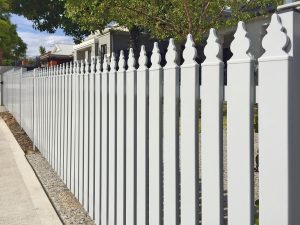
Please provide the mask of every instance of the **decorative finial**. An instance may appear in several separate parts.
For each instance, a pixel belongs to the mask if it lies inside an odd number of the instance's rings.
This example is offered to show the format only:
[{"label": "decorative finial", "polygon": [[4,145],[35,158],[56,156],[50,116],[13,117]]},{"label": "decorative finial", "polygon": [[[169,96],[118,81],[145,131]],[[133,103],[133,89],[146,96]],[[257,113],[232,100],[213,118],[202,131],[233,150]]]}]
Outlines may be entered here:
[{"label": "decorative finial", "polygon": [[115,54],[116,53],[112,52],[110,66],[111,72],[115,72],[117,67],[116,58],[115,59]]},{"label": "decorative finial", "polygon": [[144,68],[143,69],[147,68],[147,63],[148,59],[146,55],[146,52],[144,44],[143,46],[142,44],[141,48],[139,60],[138,60],[140,68]]},{"label": "decorative finial", "polygon": [[66,64],[66,73],[67,75],[71,72],[69,71],[70,69],[70,63],[68,61]]},{"label": "decorative finial", "polygon": [[221,46],[219,38],[215,29],[212,28],[211,27],[209,36],[207,40],[207,44],[205,48],[204,49],[204,53],[206,57],[205,62],[218,62],[222,61],[222,46]]},{"label": "decorative finial", "polygon": [[71,69],[72,69],[71,73],[72,75],[77,73],[77,65],[78,61],[76,61],[78,60],[74,61]]},{"label": "decorative finial", "polygon": [[90,65],[89,64],[88,59],[85,59],[84,66],[85,64],[84,69],[85,69],[85,73],[86,75],[89,74],[90,69]]},{"label": "decorative finial", "polygon": [[159,47],[157,42],[154,43],[153,52],[151,57],[152,67],[150,68],[155,69],[161,68],[160,61],[161,63],[161,57]]},{"label": "decorative finial", "polygon": [[135,63],[135,58],[133,50],[133,48],[130,48],[129,52],[128,65],[128,69],[135,69],[136,61]]},{"label": "decorative finial", "polygon": [[196,63],[195,59],[197,55],[197,51],[195,47],[195,43],[194,42],[191,34],[188,34],[187,39],[185,46],[185,48],[183,52],[184,64],[196,64]]},{"label": "decorative finial", "polygon": [[99,56],[97,56],[96,61],[96,73],[100,73],[101,71],[101,57]]},{"label": "decorative finial", "polygon": [[66,69],[66,64],[64,64],[66,63],[62,64],[62,75],[65,75]]},{"label": "decorative finial", "polygon": [[75,60],[73,63],[71,62],[70,61],[69,74],[72,75],[74,71],[73,72],[73,67],[75,63]]},{"label": "decorative finial", "polygon": [[108,72],[108,65],[109,67],[108,61],[107,54],[104,55],[103,64],[103,72]]},{"label": "decorative finial", "polygon": [[93,56],[91,59],[91,73],[95,73],[96,67],[96,58]]},{"label": "decorative finial", "polygon": [[165,66],[173,66],[175,67],[179,65],[177,65],[178,55],[176,49],[175,42],[174,44],[174,40],[172,37],[169,41],[168,52],[167,50],[166,57],[167,65]]},{"label": "decorative finial", "polygon": [[235,59],[248,59],[252,58],[248,55],[248,53],[250,46],[250,40],[247,36],[247,32],[245,24],[246,23],[239,21],[237,29],[234,35],[234,40],[232,41],[230,49],[233,54],[233,55],[230,60]]},{"label": "decorative finial", "polygon": [[285,34],[285,29],[282,24],[280,16],[277,14],[275,12],[272,16],[270,24],[268,28],[267,29],[267,33],[263,39],[262,43],[263,47],[265,50],[265,52],[262,57],[276,56],[283,55],[287,55],[287,49],[290,43],[289,39],[286,33]]},{"label": "decorative finial", "polygon": [[125,63],[125,58],[123,50],[122,49],[120,53],[119,64],[119,71],[124,71],[125,69],[126,61]]}]

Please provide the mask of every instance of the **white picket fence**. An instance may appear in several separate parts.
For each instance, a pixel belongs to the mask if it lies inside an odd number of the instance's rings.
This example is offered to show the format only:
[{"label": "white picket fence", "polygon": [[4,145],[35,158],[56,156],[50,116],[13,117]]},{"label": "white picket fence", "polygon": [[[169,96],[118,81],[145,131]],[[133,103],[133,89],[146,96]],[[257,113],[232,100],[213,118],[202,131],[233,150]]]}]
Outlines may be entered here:
[{"label": "white picket fence", "polygon": [[[295,38],[287,36],[278,15],[274,14],[266,36],[263,40],[264,54],[259,60],[258,87],[254,81],[254,60],[247,54],[250,44],[244,23],[239,23],[231,49],[233,56],[228,62],[227,77],[227,86],[224,86],[224,64],[222,60],[222,47],[215,30],[211,29],[204,52],[207,59],[201,64],[201,86],[199,73],[200,65],[195,61],[196,53],[192,36],[188,35],[183,57],[185,62],[178,67],[176,49],[172,38],[169,44],[165,68],[160,66],[161,56],[156,42],[151,58],[147,59],[144,46],[141,50],[137,70],[132,48],[126,64],[123,51],[117,62],[114,54],[101,65],[99,57],[90,63],[82,61],[38,70],[20,75],[20,71],[10,71],[4,75],[5,104],[21,124],[41,152],[96,222],[102,225],[160,225],[195,225],[200,223],[204,225],[222,225],[227,223],[224,219],[223,160],[223,103],[227,102],[228,225],[254,225],[254,152],[253,108],[256,101],[259,109],[259,162],[260,166],[259,181],[259,213],[261,225],[300,225],[299,175],[300,169],[299,81],[297,60],[296,53],[289,53],[295,44]],[[153,63],[149,69],[146,65],[149,59]],[[18,95],[21,89],[21,108]],[[201,131],[198,123],[201,113]],[[284,21],[291,17],[282,15]],[[198,142],[201,134],[201,148]]]}]

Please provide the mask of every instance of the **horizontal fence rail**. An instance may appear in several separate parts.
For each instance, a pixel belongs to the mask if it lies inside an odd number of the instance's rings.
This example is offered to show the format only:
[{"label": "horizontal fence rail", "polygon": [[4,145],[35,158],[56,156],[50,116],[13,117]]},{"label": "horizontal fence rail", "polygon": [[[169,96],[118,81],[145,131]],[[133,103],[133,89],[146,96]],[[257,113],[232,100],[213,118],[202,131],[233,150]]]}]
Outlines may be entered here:
[{"label": "horizontal fence rail", "polygon": [[[211,29],[204,52],[206,59],[200,66],[195,60],[197,53],[192,36],[188,35],[183,54],[184,64],[178,65],[178,57],[174,40],[170,40],[166,58],[167,64],[162,68],[160,50],[155,42],[152,55],[149,59],[143,45],[137,62],[131,48],[126,62],[123,51],[118,55],[112,53],[111,57],[104,56],[104,61],[99,56],[89,61],[78,61],[32,71],[12,70],[4,73],[4,104],[17,120],[44,156],[98,225],[164,225],[224,225],[253,225],[257,216],[254,195],[256,188],[254,184],[254,106],[258,102],[259,120],[259,215],[261,225],[299,225],[299,192],[299,181],[289,180],[296,178],[294,169],[299,163],[299,124],[296,115],[299,105],[295,99],[293,82],[300,82],[292,68],[292,59],[288,52],[291,44],[278,15],[274,14],[262,44],[266,51],[258,62],[258,86],[254,85],[255,61],[248,53],[250,42],[244,22],[240,22],[231,45],[232,57],[227,63],[227,82],[224,82],[224,63],[222,57],[222,45],[216,31]],[[224,128],[224,111],[227,115]],[[152,66],[148,67],[150,59]]]}]

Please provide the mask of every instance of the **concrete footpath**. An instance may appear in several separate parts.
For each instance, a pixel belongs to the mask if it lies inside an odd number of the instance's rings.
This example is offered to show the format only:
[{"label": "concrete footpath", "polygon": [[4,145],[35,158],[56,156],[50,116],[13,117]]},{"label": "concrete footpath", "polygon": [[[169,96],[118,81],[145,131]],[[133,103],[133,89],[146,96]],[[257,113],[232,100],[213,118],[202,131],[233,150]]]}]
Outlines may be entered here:
[{"label": "concrete footpath", "polygon": [[22,150],[2,118],[0,118],[0,225],[60,225],[62,224],[34,173],[27,161]]}]

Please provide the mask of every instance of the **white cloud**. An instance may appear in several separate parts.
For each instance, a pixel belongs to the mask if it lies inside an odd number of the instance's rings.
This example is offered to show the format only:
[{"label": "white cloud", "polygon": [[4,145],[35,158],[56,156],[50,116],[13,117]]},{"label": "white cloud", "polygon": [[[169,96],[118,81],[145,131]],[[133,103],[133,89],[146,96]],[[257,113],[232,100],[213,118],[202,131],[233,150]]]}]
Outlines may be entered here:
[{"label": "white cloud", "polygon": [[46,32],[40,32],[32,28],[32,22],[21,16],[12,15],[11,19],[12,23],[16,24],[17,26],[17,30],[18,34],[27,45],[27,56],[31,57],[39,55],[39,46],[44,46],[46,49],[46,51],[51,51],[55,43],[65,43],[72,44],[74,43],[72,37],[67,36],[66,37],[62,31],[59,31],[54,34],[50,34]]}]

